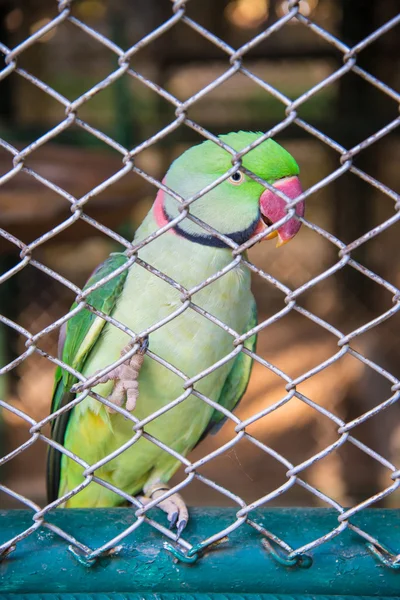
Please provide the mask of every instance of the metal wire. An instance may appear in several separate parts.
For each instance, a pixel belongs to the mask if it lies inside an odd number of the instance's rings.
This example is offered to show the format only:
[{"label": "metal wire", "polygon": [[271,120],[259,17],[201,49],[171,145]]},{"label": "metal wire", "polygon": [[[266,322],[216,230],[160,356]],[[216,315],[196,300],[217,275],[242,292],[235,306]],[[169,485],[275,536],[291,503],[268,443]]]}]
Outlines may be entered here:
[{"label": "metal wire", "polygon": [[[73,0],[58,0],[58,13],[45,25],[13,49],[0,44],[0,52],[4,55],[5,67],[0,72],[0,81],[14,72],[50,96],[64,109],[65,116],[57,125],[21,150],[0,138],[0,146],[11,155],[12,167],[0,179],[0,186],[22,172],[70,203],[71,216],[28,245],[2,229],[0,235],[20,250],[20,262],[1,276],[0,283],[7,281],[28,265],[42,271],[75,293],[77,307],[34,335],[1,314],[0,321],[26,338],[26,350],[0,371],[3,375],[16,367],[36,352],[75,376],[78,382],[74,387],[77,397],[69,405],[38,421],[5,401],[0,401],[0,406],[24,420],[30,427],[30,439],[0,459],[1,466],[23,452],[39,439],[59,450],[84,468],[84,482],[54,502],[42,508],[3,485],[0,489],[32,510],[32,525],[0,546],[0,558],[5,559],[18,543],[41,527],[46,527],[67,541],[75,557],[88,567],[100,554],[117,552],[125,537],[145,521],[171,542],[165,547],[181,560],[191,563],[214,544],[222,540],[238,527],[248,525],[258,531],[270,556],[288,566],[311,566],[309,553],[349,527],[364,539],[376,556],[387,566],[399,569],[400,555],[394,556],[377,540],[351,522],[351,518],[365,508],[381,500],[400,486],[400,471],[385,458],[352,435],[353,428],[397,402],[400,396],[400,380],[350,346],[354,340],[400,310],[400,291],[395,286],[362,265],[352,257],[352,251],[400,220],[400,197],[395,192],[354,165],[353,160],[363,150],[387,134],[400,124],[400,118],[395,119],[352,148],[345,148],[298,116],[298,108],[319,91],[350,72],[360,77],[398,103],[400,94],[357,65],[358,53],[400,22],[400,15],[385,23],[352,48],[302,14],[297,0],[288,2],[288,12],[264,31],[236,50],[185,14],[189,0],[172,1],[170,18],[125,51],[112,41],[71,14]],[[41,348],[42,340],[85,308],[127,333],[136,343],[186,311],[196,311],[232,336],[232,351],[207,369],[190,377],[151,351],[147,354],[182,379],[182,395],[142,421],[91,390],[97,379],[131,356],[138,348],[137,343],[129,353],[93,377],[87,378]],[[293,124],[299,127],[338,153],[341,166],[293,200],[273,189],[287,201],[287,213],[284,219],[272,226],[262,235],[239,245],[190,214],[190,205],[241,167],[241,159],[252,148]],[[291,289],[249,261],[244,253],[252,245],[293,216],[295,205],[347,172],[351,172],[394,201],[393,216],[347,245],[320,227],[302,218],[303,224],[327,240],[338,252],[337,263],[296,289]],[[342,56],[343,65],[294,101],[245,66],[246,55],[253,47],[294,19],[336,49]],[[19,57],[45,35],[65,21],[115,54],[119,67],[72,102],[35,76],[19,66]],[[188,118],[186,110],[238,72],[285,105],[286,118],[248,147],[237,153],[199,124]],[[226,54],[226,71],[183,102],[132,67],[129,60],[141,49],[150,44],[180,21]],[[183,125],[188,127],[227,150],[232,155],[232,168],[214,183],[187,200],[136,166],[134,157]],[[151,89],[175,108],[175,117],[170,124],[134,148],[126,148],[78,116],[79,109],[97,94],[126,74]],[[91,200],[131,171],[159,188],[167,192],[181,204],[179,216],[138,244],[134,244],[85,214],[84,209]],[[121,167],[117,172],[78,199],[24,163],[31,153],[73,126],[77,127],[100,140],[121,155]],[[190,219],[225,242],[232,250],[232,262],[195,287],[189,290],[139,257],[139,250],[184,219]],[[136,334],[123,324],[97,310],[86,302],[89,294],[134,263],[175,288],[180,294],[181,306],[166,318]],[[61,275],[32,257],[35,249],[79,221],[84,221],[127,249],[128,262],[115,272],[84,291]],[[392,293],[393,307],[369,322],[346,334],[296,303],[301,295],[346,266],[356,270]],[[242,335],[197,305],[193,298],[196,293],[240,264],[255,272],[284,295],[285,308]],[[92,466],[47,437],[42,431],[46,424],[84,400],[89,395],[121,414],[132,423],[132,437],[124,446]],[[373,409],[347,423],[297,390],[298,385],[316,375],[346,355],[350,355],[388,380],[392,387],[392,395]],[[338,351],[295,379],[244,346],[245,339],[275,323],[292,311],[296,311],[329,332],[337,341]],[[241,352],[246,354],[282,379],[288,394],[273,404],[244,421],[196,390],[196,383]],[[93,480],[135,505],[132,526],[99,548],[91,549],[65,531],[46,521],[48,513],[87,486]],[[151,421],[186,399],[191,394],[218,409],[234,424],[235,434],[229,442],[193,463],[146,432],[144,428]],[[328,456],[345,443],[352,444],[371,457],[391,473],[393,483],[384,490],[347,510],[303,479],[302,474],[306,468]],[[186,479],[144,506],[140,501],[98,477],[95,471],[142,438],[146,439],[178,459],[185,466]],[[171,495],[185,488],[195,478],[237,504],[236,520],[227,527],[195,546],[149,517],[147,511]],[[247,432],[248,426],[290,402],[295,397],[336,426],[337,440],[297,466],[280,454]],[[293,486],[301,486],[338,512],[338,525],[325,535],[295,550],[252,520],[252,512],[284,493]],[[200,474],[197,469],[239,443],[244,438],[286,468],[286,480],[284,484],[250,504],[232,492]],[[255,174],[245,172],[259,181]]]}]

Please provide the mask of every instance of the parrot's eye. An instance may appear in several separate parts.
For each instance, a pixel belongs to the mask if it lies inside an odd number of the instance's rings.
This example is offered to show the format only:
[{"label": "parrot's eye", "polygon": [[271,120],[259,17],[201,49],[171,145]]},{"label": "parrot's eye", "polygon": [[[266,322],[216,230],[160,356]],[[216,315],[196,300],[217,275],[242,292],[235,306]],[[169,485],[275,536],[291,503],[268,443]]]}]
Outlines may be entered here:
[{"label": "parrot's eye", "polygon": [[237,185],[241,184],[244,180],[244,174],[239,171],[237,171],[230,176],[228,180],[231,183],[235,185]]}]

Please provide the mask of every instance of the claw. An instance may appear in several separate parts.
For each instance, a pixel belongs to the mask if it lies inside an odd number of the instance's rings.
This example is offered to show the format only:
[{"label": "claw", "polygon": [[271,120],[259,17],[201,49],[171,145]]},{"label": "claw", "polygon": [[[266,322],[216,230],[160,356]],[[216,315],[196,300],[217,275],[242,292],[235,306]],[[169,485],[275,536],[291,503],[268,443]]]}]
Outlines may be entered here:
[{"label": "claw", "polygon": [[[170,529],[177,528],[177,534],[179,538],[188,521],[188,510],[182,498],[177,492],[165,499],[159,502],[157,506],[167,514]],[[146,497],[153,500],[158,497],[163,495],[169,488],[165,483],[158,481],[145,485],[143,492],[144,491]]]},{"label": "claw", "polygon": [[145,354],[148,349],[149,345],[149,341],[148,336],[146,336],[140,340],[140,346],[138,350],[138,353],[143,354]]},{"label": "claw", "polygon": [[181,535],[187,524],[187,520],[185,519],[183,519],[179,521],[177,525],[177,537],[179,538]]},{"label": "claw", "polygon": [[[137,399],[139,395],[139,390],[138,379],[140,370],[144,360],[144,355],[148,348],[149,344],[148,335],[141,339],[138,352],[125,362],[111,370],[109,373],[98,379],[97,383],[106,383],[111,380],[115,381],[113,390],[107,399],[114,404],[121,407],[125,404],[126,411],[132,412],[135,408]],[[133,348],[134,344],[130,343],[122,349],[121,356],[125,355]],[[112,413],[116,412],[111,408],[107,407],[108,412]]]},{"label": "claw", "polygon": [[172,529],[174,528],[178,520],[179,514],[179,512],[177,511],[168,516],[168,519],[170,522],[169,528]]}]

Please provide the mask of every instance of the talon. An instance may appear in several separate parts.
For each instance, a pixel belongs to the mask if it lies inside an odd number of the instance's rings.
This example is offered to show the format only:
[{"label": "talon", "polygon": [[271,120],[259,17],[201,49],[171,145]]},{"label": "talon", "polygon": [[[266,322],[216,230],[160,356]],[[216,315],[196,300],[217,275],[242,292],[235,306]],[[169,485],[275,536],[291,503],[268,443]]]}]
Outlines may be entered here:
[{"label": "talon", "polygon": [[[97,383],[106,383],[111,380],[115,381],[114,387],[111,393],[108,397],[108,400],[117,406],[123,407],[124,403],[127,411],[131,412],[135,409],[137,400],[139,395],[139,389],[138,378],[144,359],[144,355],[149,346],[148,335],[140,341],[140,346],[137,352],[124,363],[113,369],[107,374],[99,378]],[[120,355],[124,356],[133,348],[134,344],[130,343],[122,349]],[[106,408],[110,414],[117,412],[109,407]]]},{"label": "talon", "polygon": [[187,525],[187,520],[185,519],[183,519],[179,521],[177,525],[177,537],[179,538]]},{"label": "talon", "polygon": [[138,353],[143,354],[145,354],[148,349],[149,345],[149,341],[148,336],[146,336],[140,340],[140,346],[138,350]]},{"label": "talon", "polygon": [[178,510],[171,515],[167,517],[170,522],[169,528],[172,529],[174,528],[178,520],[179,515]]},{"label": "talon", "polygon": [[[189,516],[187,508],[182,498],[177,492],[165,499],[159,502],[157,506],[166,513],[170,525],[170,529],[176,527],[178,537],[180,536],[183,530],[187,526]],[[154,499],[162,495],[170,488],[164,483],[159,481],[153,482],[144,486],[144,490],[145,496]]]}]

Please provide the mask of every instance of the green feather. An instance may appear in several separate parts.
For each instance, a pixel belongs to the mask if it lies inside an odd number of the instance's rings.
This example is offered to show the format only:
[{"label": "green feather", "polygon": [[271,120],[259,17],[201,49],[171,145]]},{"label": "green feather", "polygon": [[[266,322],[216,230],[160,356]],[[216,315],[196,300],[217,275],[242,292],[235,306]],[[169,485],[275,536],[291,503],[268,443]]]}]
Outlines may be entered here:
[{"label": "green feather", "polygon": [[[83,309],[67,322],[65,343],[62,352],[62,360],[77,371],[81,372],[86,359],[102,330],[106,322],[103,318],[97,316],[87,309]],[[128,268],[89,294],[87,300],[88,304],[108,315],[110,315],[122,291],[128,272]],[[74,396],[69,390],[78,380],[67,371],[57,367],[51,411],[55,412],[73,400]],[[60,477],[61,453],[50,446],[48,455],[47,478],[49,502],[55,500],[58,496]],[[129,260],[124,254],[114,253],[97,268],[83,289],[85,290],[116,270]],[[68,423],[71,415],[71,411],[67,411],[52,421],[51,432],[54,441],[63,444]],[[78,304],[74,303],[71,309],[75,308]]]},{"label": "green feather", "polygon": [[[236,408],[246,391],[250,377],[253,363],[253,359],[248,355],[241,351],[236,357],[233,365],[223,386],[218,402],[218,404],[231,411]],[[199,440],[199,444],[210,432],[212,436],[217,433],[225,422],[227,418],[222,412],[216,409],[212,414],[209,425]],[[257,308],[254,300],[249,321],[244,331],[248,331],[257,325]],[[256,350],[257,336],[253,335],[244,342],[244,347],[253,353]]]}]

